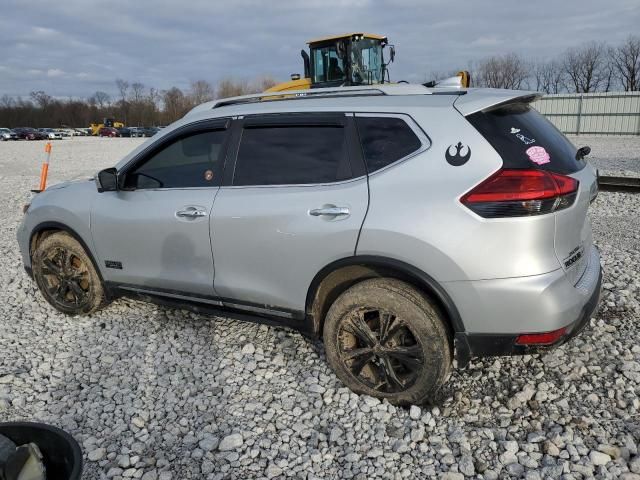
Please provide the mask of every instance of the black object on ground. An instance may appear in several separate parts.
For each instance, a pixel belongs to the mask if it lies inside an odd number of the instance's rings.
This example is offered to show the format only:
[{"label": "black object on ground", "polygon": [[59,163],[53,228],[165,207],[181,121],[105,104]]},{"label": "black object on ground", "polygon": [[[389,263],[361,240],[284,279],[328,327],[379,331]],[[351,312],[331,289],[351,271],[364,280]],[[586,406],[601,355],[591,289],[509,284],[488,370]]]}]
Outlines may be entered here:
[{"label": "black object on ground", "polygon": [[7,423],[0,423],[0,434],[18,446],[32,443],[36,444],[42,454],[46,470],[47,479],[66,480],[80,480],[82,471],[82,452],[77,442],[66,432],[56,427],[40,423],[22,422],[11,422]]},{"label": "black object on ground", "polygon": [[598,189],[604,191],[616,191],[636,193],[640,193],[640,178],[616,176],[608,176],[598,175]]}]

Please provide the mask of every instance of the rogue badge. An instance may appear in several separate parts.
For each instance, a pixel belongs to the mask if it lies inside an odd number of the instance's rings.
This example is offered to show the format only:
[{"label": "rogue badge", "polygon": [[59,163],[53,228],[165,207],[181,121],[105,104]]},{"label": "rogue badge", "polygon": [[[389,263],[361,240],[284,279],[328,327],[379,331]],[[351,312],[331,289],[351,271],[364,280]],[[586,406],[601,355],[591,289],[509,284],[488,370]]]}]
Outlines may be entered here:
[{"label": "rogue badge", "polygon": [[[445,153],[445,157],[448,163],[453,166],[459,166],[463,165],[470,159],[471,153],[470,147],[463,145],[460,141],[455,145],[450,145],[447,149]],[[455,150],[455,154],[453,155],[450,153],[453,147]],[[462,155],[461,151],[466,148],[466,154]]]}]

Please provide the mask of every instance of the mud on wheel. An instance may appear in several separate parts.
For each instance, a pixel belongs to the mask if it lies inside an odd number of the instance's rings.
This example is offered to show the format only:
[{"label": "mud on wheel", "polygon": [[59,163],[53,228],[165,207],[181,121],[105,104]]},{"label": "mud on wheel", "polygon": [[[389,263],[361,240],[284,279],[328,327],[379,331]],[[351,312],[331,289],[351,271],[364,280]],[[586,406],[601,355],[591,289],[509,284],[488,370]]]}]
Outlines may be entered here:
[{"label": "mud on wheel", "polygon": [[104,302],[104,291],[101,280],[91,260],[80,243],[64,231],[48,236],[38,244],[33,254],[32,261],[33,273],[39,288],[47,301],[58,310],[68,315],[83,314],[88,314],[99,308]]},{"label": "mud on wheel", "polygon": [[328,361],[344,384],[356,392],[387,399],[396,404],[424,403],[444,382],[449,372],[452,356],[451,342],[441,314],[426,296],[404,282],[394,279],[377,278],[361,282],[344,292],[334,303],[327,314],[323,334]]}]

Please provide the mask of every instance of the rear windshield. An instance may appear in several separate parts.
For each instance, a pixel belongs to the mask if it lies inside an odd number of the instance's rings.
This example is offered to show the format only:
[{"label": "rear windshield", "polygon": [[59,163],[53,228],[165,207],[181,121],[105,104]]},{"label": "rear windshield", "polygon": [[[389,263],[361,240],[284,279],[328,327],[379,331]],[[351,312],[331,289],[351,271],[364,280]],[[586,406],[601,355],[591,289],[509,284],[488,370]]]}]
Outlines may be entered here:
[{"label": "rear windshield", "polygon": [[504,164],[504,168],[536,168],[563,174],[573,173],[583,168],[586,162],[575,159],[577,149],[553,124],[528,104],[520,103],[513,103],[485,112],[478,112],[466,117],[472,124],[487,140],[502,157]]}]

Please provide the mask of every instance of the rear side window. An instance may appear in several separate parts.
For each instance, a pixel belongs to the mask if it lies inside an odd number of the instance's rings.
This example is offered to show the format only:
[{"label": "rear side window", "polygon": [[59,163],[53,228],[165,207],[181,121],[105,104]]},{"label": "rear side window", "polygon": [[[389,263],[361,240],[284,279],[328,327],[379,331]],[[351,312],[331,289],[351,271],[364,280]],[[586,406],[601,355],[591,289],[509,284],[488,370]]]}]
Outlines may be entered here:
[{"label": "rear side window", "polygon": [[250,185],[281,185],[330,183],[351,178],[351,171],[345,143],[345,135],[343,126],[320,126],[292,125],[290,126],[274,126],[245,128],[242,135],[236,162],[233,184],[245,186]]},{"label": "rear side window", "polygon": [[372,173],[418,150],[422,145],[420,140],[411,128],[403,119],[394,117],[363,117],[357,116],[356,121],[368,172]]},{"label": "rear side window", "polygon": [[505,168],[536,168],[563,174],[573,173],[583,168],[586,162],[575,159],[577,149],[553,124],[528,104],[520,103],[513,103],[488,111],[475,113],[466,117],[502,157]]}]

